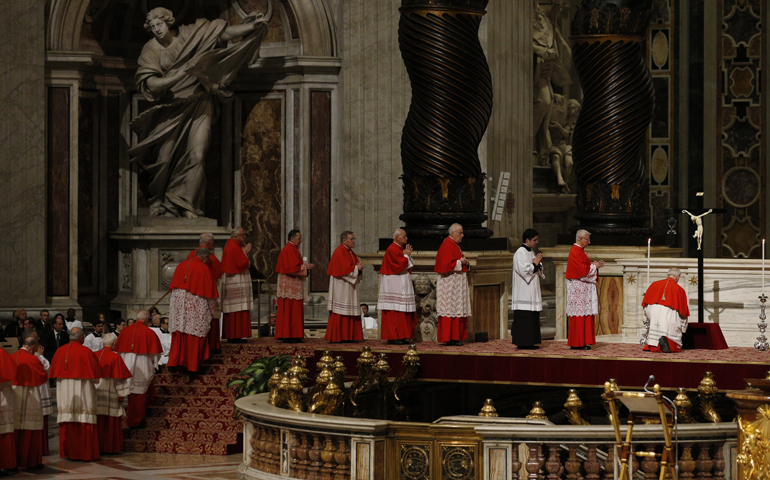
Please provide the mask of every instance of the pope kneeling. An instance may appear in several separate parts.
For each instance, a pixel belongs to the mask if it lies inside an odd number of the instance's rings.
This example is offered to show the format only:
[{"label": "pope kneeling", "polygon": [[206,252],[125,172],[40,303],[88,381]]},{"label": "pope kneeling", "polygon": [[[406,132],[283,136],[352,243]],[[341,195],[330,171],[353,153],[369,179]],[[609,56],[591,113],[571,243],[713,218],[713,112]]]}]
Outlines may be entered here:
[{"label": "pope kneeling", "polygon": [[683,334],[687,328],[687,320],[690,315],[685,290],[677,283],[681,275],[680,269],[672,268],[668,272],[667,278],[652,283],[645,294],[642,305],[645,313],[650,322],[648,340],[644,350],[649,351],[669,353],[681,351]]}]

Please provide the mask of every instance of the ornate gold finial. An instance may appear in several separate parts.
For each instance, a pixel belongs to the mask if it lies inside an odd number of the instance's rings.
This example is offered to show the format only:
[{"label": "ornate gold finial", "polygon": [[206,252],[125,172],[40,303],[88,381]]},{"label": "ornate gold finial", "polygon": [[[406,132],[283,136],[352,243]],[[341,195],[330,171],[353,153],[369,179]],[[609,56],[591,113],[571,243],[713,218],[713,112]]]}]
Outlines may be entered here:
[{"label": "ornate gold finial", "polygon": [[529,413],[526,417],[528,419],[547,420],[548,418],[544,409],[540,401],[535,401],[532,408]]},{"label": "ornate gold finial", "polygon": [[296,373],[300,379],[303,384],[307,378],[307,369],[303,367],[301,359],[295,357],[292,362],[292,366],[288,369],[287,373],[291,376],[292,374]]},{"label": "ornate gold finial", "polygon": [[318,371],[322,370],[326,366],[333,365],[334,361],[333,357],[331,355],[330,351],[327,350],[323,352],[322,356],[316,364],[316,370]]},{"label": "ornate gold finial", "polygon": [[387,360],[387,356],[385,353],[381,353],[377,362],[372,368],[374,373],[376,377],[376,381],[380,389],[381,388],[385,388],[388,383],[388,374],[390,370],[389,364]]},{"label": "ornate gold finial", "polygon": [[377,363],[377,359],[369,346],[364,346],[361,354],[357,360],[358,377],[351,386],[349,392],[350,403],[357,408],[356,397],[361,393],[370,390],[377,384],[377,371],[372,367]]},{"label": "ornate gold finial", "polygon": [[283,374],[280,367],[275,367],[272,375],[268,381],[269,395],[268,400],[268,404],[276,406],[276,401],[278,394],[278,389],[284,375]]},{"label": "ornate gold finial", "polygon": [[393,394],[397,401],[401,401],[397,394],[400,387],[416,379],[419,373],[420,365],[420,358],[415,344],[411,344],[408,348],[402,360],[404,368],[395,380],[393,386]]},{"label": "ornate gold finial", "polygon": [[303,391],[303,385],[299,373],[295,372],[286,376],[289,378],[288,385],[288,394],[287,405],[289,409],[299,412],[304,411],[304,405],[302,393]]},{"label": "ornate gold finial", "polygon": [[753,422],[744,420],[738,415],[737,420],[743,439],[739,446],[738,454],[736,459],[738,464],[742,467],[740,480],[757,480],[770,478],[770,405],[764,404],[757,409],[757,419]]},{"label": "ornate gold finial", "polygon": [[705,374],[698,387],[698,392],[697,401],[700,412],[706,422],[719,423],[721,422],[721,418],[714,408],[713,403],[717,395],[718,389],[715,381],[712,372],[708,371]]},{"label": "ornate gold finial", "polygon": [[493,404],[493,399],[489,398],[485,400],[485,401],[483,406],[481,410],[478,414],[478,416],[483,417],[498,417],[499,415],[496,410]]},{"label": "ornate gold finial", "polygon": [[333,371],[335,378],[335,380],[340,386],[344,385],[345,376],[346,372],[346,368],[342,356],[337,356],[333,365]]},{"label": "ornate gold finial", "polygon": [[610,402],[614,403],[616,412],[620,412],[620,402],[613,397],[611,401],[607,399],[610,398],[609,394],[620,390],[616,380],[612,377],[609,381],[605,382],[604,387],[604,392],[602,395],[602,403],[605,409],[608,418],[612,420],[611,408],[610,407]]},{"label": "ornate gold finial", "polygon": [[770,381],[770,371],[767,371],[766,373],[765,380],[766,380]]},{"label": "ornate gold finial", "polygon": [[684,388],[680,387],[677,392],[677,395],[674,400],[674,404],[677,410],[677,414],[679,423],[697,423],[692,417],[692,413],[691,413],[693,406]]},{"label": "ornate gold finial", "polygon": [[575,389],[570,389],[568,398],[564,406],[566,415],[571,424],[576,425],[590,425],[586,420],[581,417],[580,410],[584,407],[583,403],[578,396]]}]

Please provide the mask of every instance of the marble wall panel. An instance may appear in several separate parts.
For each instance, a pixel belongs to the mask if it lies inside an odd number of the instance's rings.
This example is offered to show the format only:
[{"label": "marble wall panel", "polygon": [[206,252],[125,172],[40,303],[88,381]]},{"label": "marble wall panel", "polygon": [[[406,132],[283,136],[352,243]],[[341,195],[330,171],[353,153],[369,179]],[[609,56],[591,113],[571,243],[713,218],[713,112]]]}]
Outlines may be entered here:
[{"label": "marble wall panel", "polygon": [[46,291],[45,273],[46,261],[46,173],[45,102],[44,37],[46,4],[44,0],[11,0],[0,2],[0,30],[4,39],[0,45],[0,117],[0,189],[3,193],[3,207],[0,211],[0,224],[6,234],[3,251],[0,255],[0,263],[3,269],[0,278],[0,300],[6,306],[15,306],[22,302],[27,305],[44,303]]},{"label": "marble wall panel", "polygon": [[78,235],[78,287],[79,291],[92,289],[94,285],[94,270],[97,260],[97,252],[95,242],[95,221],[94,202],[95,188],[94,179],[95,145],[97,141],[97,133],[98,125],[94,123],[95,109],[99,107],[97,97],[82,95],[79,98],[78,139],[78,217],[77,221]]},{"label": "marble wall panel", "polygon": [[70,166],[70,89],[66,87],[49,87],[48,97],[48,210],[47,249],[48,253],[46,275],[48,296],[64,296],[69,294],[69,280],[70,258],[69,246],[70,236],[69,224],[70,220],[70,186],[69,182]]},{"label": "marble wall panel", "polygon": [[312,91],[311,96],[311,151],[310,155],[311,169],[311,196],[310,227],[312,242],[310,249],[310,261],[316,266],[310,275],[310,291],[328,291],[329,277],[326,273],[332,248],[336,248],[337,243],[330,243],[330,237],[335,238],[331,229],[331,208],[330,204],[331,190],[331,92],[325,91]]},{"label": "marble wall panel", "polygon": [[253,262],[257,269],[273,284],[277,281],[275,269],[279,252],[284,243],[281,234],[281,177],[282,121],[283,101],[279,99],[252,99],[243,101],[241,157],[241,176],[242,182],[240,226],[244,228],[249,242],[253,244]]},{"label": "marble wall panel", "polygon": [[623,313],[623,277],[600,277],[597,283],[597,291],[599,299],[599,313],[596,317],[595,327],[597,335],[617,334],[621,332]]}]

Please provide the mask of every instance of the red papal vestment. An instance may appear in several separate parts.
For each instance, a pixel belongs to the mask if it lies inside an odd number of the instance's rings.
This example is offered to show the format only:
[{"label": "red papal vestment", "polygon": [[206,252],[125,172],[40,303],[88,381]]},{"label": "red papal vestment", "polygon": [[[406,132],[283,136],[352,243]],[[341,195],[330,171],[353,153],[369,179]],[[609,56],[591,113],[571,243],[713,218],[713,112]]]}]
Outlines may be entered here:
[{"label": "red papal vestment", "polygon": [[140,425],[145,417],[148,395],[154,374],[163,350],[159,339],[152,329],[137,321],[133,324],[124,328],[118,338],[113,350],[120,354],[127,368],[131,372],[129,402],[126,413],[128,426],[133,428]]},{"label": "red papal vestment", "polygon": [[130,391],[129,380],[132,376],[119,354],[115,353],[110,347],[106,347],[94,353],[100,362],[102,379],[96,389],[97,399],[97,426],[99,441],[99,449],[101,453],[118,453],[122,451],[123,441],[122,418],[125,414],[122,404],[123,398],[128,396]]},{"label": "red papal vestment", "polygon": [[595,344],[595,317],[598,313],[598,299],[596,285],[598,278],[598,268],[591,263],[583,248],[574,243],[569,254],[566,272],[567,288],[567,314],[569,322],[568,333],[568,346],[573,347],[580,347]]},{"label": "red papal vestment", "polygon": [[102,375],[98,358],[91,350],[76,341],[72,341],[58,349],[51,363],[51,378],[56,378],[60,457],[75,460],[92,461],[100,458],[97,422],[97,398],[96,389]]},{"label": "red papal vestment", "polygon": [[326,272],[330,277],[328,305],[329,314],[325,339],[332,342],[363,340],[363,335],[361,316],[361,310],[358,298],[358,287],[361,277],[361,271],[356,268],[359,260],[356,254],[344,244],[340,244],[333,253]]},{"label": "red papal vestment", "polygon": [[668,340],[669,349],[673,352],[681,351],[683,334],[687,328],[687,320],[690,314],[685,290],[672,278],[667,278],[652,283],[645,294],[642,304],[646,315],[650,322],[648,337],[644,350],[649,351],[659,352],[659,342],[661,337],[665,336]]},{"label": "red papal vestment", "polygon": [[19,467],[32,468],[42,465],[44,420],[41,396],[39,386],[48,381],[48,375],[43,365],[37,357],[22,348],[13,354],[12,358],[17,367],[13,387],[15,398],[15,410],[14,427],[15,431],[17,463]]},{"label": "red papal vestment", "polygon": [[[216,315],[212,315],[211,326],[209,333],[209,352],[221,350],[220,327],[220,318]],[[212,279],[216,283],[222,277],[222,266],[220,261],[216,257],[212,251],[209,258],[211,265],[208,265]],[[195,258],[197,249],[189,253],[187,259],[188,260]]]},{"label": "red papal vestment", "polygon": [[13,469],[17,467],[15,434],[14,435],[15,412],[15,394],[12,384],[15,379],[17,370],[16,363],[8,353],[4,350],[0,348],[0,469],[5,470]]},{"label": "red papal vestment", "polygon": [[468,282],[466,276],[469,269],[461,261],[463,254],[459,246],[451,237],[447,237],[438,250],[434,270],[438,274],[437,285],[437,303],[438,325],[437,340],[442,343],[465,340],[468,336],[467,321],[472,314]]},{"label": "red papal vestment", "polygon": [[404,340],[412,338],[417,321],[414,289],[410,276],[413,263],[411,257],[405,255],[403,247],[394,242],[386,249],[380,271],[380,286],[377,309],[380,313],[381,338],[387,340]]},{"label": "red papal vestment", "polygon": [[221,264],[224,275],[221,297],[223,317],[223,328],[222,337],[228,339],[238,339],[251,337],[251,313],[253,298],[253,292],[251,279],[249,271],[250,262],[237,240],[231,238],[224,247]]},{"label": "red papal vestment", "polygon": [[198,256],[178,264],[169,287],[172,291],[169,314],[169,331],[172,336],[171,346],[168,363],[168,367],[182,367],[191,372],[197,372],[201,365],[209,356],[209,334],[212,316],[218,296],[217,289],[207,266]]},{"label": "red papal vestment", "polygon": [[275,333],[275,339],[296,338],[304,338],[304,280],[307,275],[303,259],[297,246],[291,242],[287,242],[280,252],[276,268],[278,275],[277,295],[278,299]]}]

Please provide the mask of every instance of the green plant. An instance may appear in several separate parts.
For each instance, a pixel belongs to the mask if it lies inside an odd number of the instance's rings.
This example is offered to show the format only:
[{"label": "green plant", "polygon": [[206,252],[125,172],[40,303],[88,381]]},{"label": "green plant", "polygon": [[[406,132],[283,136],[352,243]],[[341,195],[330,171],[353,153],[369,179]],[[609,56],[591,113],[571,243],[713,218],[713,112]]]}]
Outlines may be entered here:
[{"label": "green plant", "polygon": [[286,371],[291,364],[291,356],[285,354],[282,354],[271,357],[263,357],[258,359],[241,372],[233,377],[227,384],[227,388],[233,388],[236,396],[236,400],[243,397],[253,395],[264,392],[275,368],[278,367],[282,371]]}]

